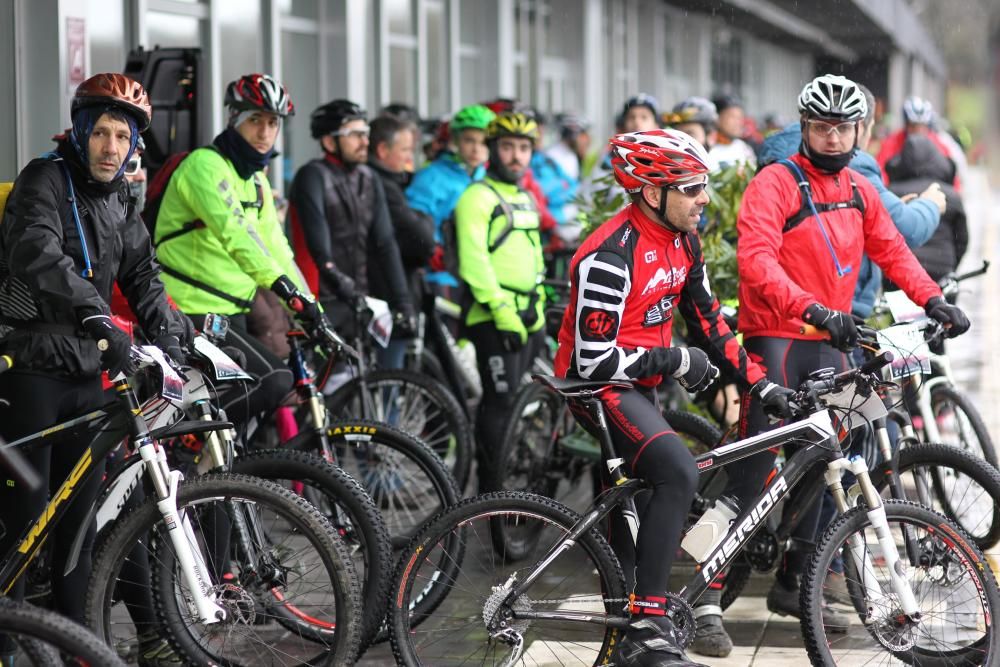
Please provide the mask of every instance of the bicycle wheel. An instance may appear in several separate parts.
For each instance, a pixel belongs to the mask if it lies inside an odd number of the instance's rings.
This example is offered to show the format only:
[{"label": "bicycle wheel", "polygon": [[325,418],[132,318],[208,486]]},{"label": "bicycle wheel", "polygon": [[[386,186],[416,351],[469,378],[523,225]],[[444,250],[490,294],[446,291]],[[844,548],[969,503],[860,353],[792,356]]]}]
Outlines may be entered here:
[{"label": "bicycle wheel", "polygon": [[998,462],[992,439],[979,412],[967,395],[952,386],[946,385],[937,385],[931,388],[931,405],[933,417],[936,421],[941,443],[956,446],[984,459],[997,468]]},{"label": "bicycle wheel", "polygon": [[0,633],[17,647],[14,657],[15,665],[47,667],[58,664],[75,665],[98,665],[111,667],[124,666],[124,662],[115,651],[84,627],[54,612],[7,599],[0,599]]},{"label": "bicycle wheel", "polygon": [[[527,493],[501,492],[469,499],[435,517],[414,539],[400,557],[396,572],[396,588],[390,611],[391,641],[398,664],[409,665],[506,664],[512,650],[498,626],[491,630],[487,625],[506,615],[507,631],[518,634],[523,641],[523,654],[517,664],[610,664],[621,635],[621,630],[594,622],[516,618],[518,612],[582,611],[591,619],[604,617],[617,620],[627,617],[627,602],[622,571],[608,543],[593,529],[559,553],[525,596],[504,603],[511,581],[522,581],[552,546],[568,534],[580,516],[553,500]],[[497,520],[513,523],[538,522],[540,538],[529,556],[515,564],[492,548],[490,535]],[[416,613],[408,603],[430,580],[448,591],[434,612]],[[441,550],[460,566],[454,575],[443,574],[437,567]]]},{"label": "bicycle wheel", "polygon": [[[267,480],[240,475],[214,473],[183,483],[177,493],[177,509],[192,530],[212,580],[215,599],[226,611],[225,620],[207,625],[193,614],[187,584],[180,574],[169,532],[177,526],[165,524],[154,497],[117,522],[95,558],[86,600],[87,621],[101,639],[116,645],[137,645],[139,636],[152,630],[162,634],[181,655],[195,664],[248,665],[349,665],[357,654],[360,628],[360,583],[345,545],[325,518],[305,500]],[[150,562],[149,576],[139,581],[122,579],[121,574],[135,545],[141,545]],[[148,587],[154,609],[126,609],[122,599],[124,587]],[[140,613],[157,624],[150,628],[136,619]]]},{"label": "bicycle wheel", "polygon": [[[360,484],[346,472],[317,456],[307,452],[276,449],[251,452],[234,460],[232,472],[264,478],[299,493],[313,504],[330,522],[345,542],[351,554],[356,572],[363,582],[361,593],[365,603],[362,609],[361,630],[361,648],[366,647],[374,638],[384,619],[391,573],[393,555],[389,535],[378,509]],[[296,483],[303,487],[297,491]]]},{"label": "bicycle wheel", "polygon": [[722,438],[722,432],[704,417],[690,412],[672,409],[664,409],[663,414],[665,419],[686,444],[693,455],[698,455],[708,452],[719,444]]},{"label": "bicycle wheel", "polygon": [[403,370],[379,370],[364,375],[372,412],[368,415],[362,405],[360,379],[354,378],[327,397],[327,407],[331,414],[337,417],[367,419],[388,424],[414,435],[430,446],[444,461],[453,475],[460,491],[464,490],[469,477],[475,445],[472,428],[457,400],[444,385],[426,376]]},{"label": "bicycle wheel", "polygon": [[[898,472],[906,497],[943,514],[961,527],[983,551],[990,549],[1000,540],[1000,472],[984,460],[954,446],[922,443],[902,448],[899,453]],[[872,481],[882,494],[889,497],[889,463],[882,463],[872,474]]]},{"label": "bicycle wheel", "polygon": [[[1000,589],[982,553],[962,531],[943,516],[914,503],[886,499],[884,507],[893,539],[922,617],[913,621],[902,611],[898,596],[892,589],[883,550],[865,507],[859,507],[838,518],[825,532],[806,569],[802,583],[803,616],[801,625],[812,664],[856,664],[903,663],[925,666],[996,664],[1000,630],[992,623],[1000,606]],[[823,623],[824,588],[842,560],[847,586],[861,621],[842,634],[843,628],[827,629]],[[909,532],[919,553],[910,561],[903,537]]]}]

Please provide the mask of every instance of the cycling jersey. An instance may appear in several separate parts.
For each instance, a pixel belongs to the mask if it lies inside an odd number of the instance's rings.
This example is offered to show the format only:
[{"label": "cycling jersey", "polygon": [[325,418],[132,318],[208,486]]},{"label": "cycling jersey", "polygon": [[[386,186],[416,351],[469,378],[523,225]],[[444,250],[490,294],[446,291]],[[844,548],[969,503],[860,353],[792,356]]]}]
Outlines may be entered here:
[{"label": "cycling jersey", "polygon": [[859,173],[847,168],[836,174],[822,173],[799,153],[789,159],[801,169],[808,180],[814,202],[851,202],[853,195],[852,178],[864,202],[864,212],[847,205],[819,213],[821,224],[813,216],[783,234],[786,220],[800,211],[802,196],[795,178],[786,167],[769,165],[754,177],[744,194],[737,222],[739,239],[737,256],[740,272],[739,295],[739,329],[746,337],[767,336],[808,339],[820,339],[822,335],[801,334],[802,314],[809,305],[819,303],[833,310],[850,312],[862,256],[864,252],[920,306],[941,291],[922,269],[893,223],[871,183]]},{"label": "cycling jersey", "polygon": [[710,352],[714,361],[732,366],[738,380],[748,387],[765,376],[763,371],[748,358],[722,317],[719,304],[711,290],[697,233],[678,234],[670,231],[648,217],[632,203],[588,237],[575,254],[571,263],[572,286],[569,305],[563,317],[555,363],[556,373],[592,379],[636,380],[647,387],[659,384],[671,339],[674,308],[678,309],[690,327],[700,330],[711,344]]},{"label": "cycling jersey", "polygon": [[[491,310],[506,302],[512,304],[522,317],[529,332],[537,331],[544,325],[544,300],[539,283],[545,271],[539,227],[539,215],[530,194],[517,186],[487,177],[485,181],[490,187],[479,184],[472,184],[457,202],[455,213],[460,278],[467,284],[475,302],[469,310],[466,320],[467,326],[492,321]],[[502,242],[490,253],[489,246],[494,244],[509,224],[498,194],[510,208],[514,219],[513,228]]]},{"label": "cycling jersey", "polygon": [[[251,303],[258,287],[269,288],[281,275],[288,275],[302,290],[307,289],[295,264],[292,253],[275,210],[270,186],[263,174],[256,174],[264,186],[258,188],[255,178],[244,180],[237,173],[231,162],[217,150],[199,148],[186,157],[178,166],[165,190],[155,229],[158,257],[163,266],[181,272],[237,299]],[[163,280],[168,292],[180,309],[187,313],[205,314],[210,312],[229,315],[249,311],[249,303],[244,307],[165,273]],[[201,219],[205,226],[161,242],[167,235],[181,230],[185,223]]]}]

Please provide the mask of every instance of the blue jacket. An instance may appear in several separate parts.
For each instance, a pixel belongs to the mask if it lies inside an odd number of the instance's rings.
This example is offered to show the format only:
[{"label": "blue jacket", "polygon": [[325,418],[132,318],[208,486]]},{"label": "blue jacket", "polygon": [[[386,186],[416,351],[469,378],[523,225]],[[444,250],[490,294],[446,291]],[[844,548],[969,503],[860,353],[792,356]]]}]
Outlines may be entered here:
[{"label": "blue jacket", "polygon": [[[441,223],[452,214],[461,195],[471,183],[482,179],[485,174],[485,167],[480,165],[470,177],[464,165],[454,153],[445,153],[416,173],[406,191],[406,195],[410,208],[429,214],[434,220],[434,231],[435,241],[440,244],[441,240]],[[458,283],[455,278],[444,272],[428,274],[428,280],[457,287]]]},{"label": "blue jacket", "polygon": [[558,224],[564,224],[566,217],[564,207],[574,199],[578,185],[577,181],[570,177],[557,162],[540,150],[535,150],[529,163],[532,173],[539,185],[547,201],[548,209]]},{"label": "blue jacket", "polygon": [[[880,169],[874,157],[858,149],[848,166],[866,177],[875,187],[884,206],[909,247],[917,247],[927,242],[934,233],[939,223],[940,215],[936,205],[927,200],[919,199],[906,203],[885,187]],[[860,266],[852,307],[853,314],[866,318],[871,314],[882,279],[881,270],[864,255]],[[760,164],[765,165],[796,153],[801,142],[801,130],[798,122],[794,122],[778,132],[767,137],[763,143],[760,155]]]}]

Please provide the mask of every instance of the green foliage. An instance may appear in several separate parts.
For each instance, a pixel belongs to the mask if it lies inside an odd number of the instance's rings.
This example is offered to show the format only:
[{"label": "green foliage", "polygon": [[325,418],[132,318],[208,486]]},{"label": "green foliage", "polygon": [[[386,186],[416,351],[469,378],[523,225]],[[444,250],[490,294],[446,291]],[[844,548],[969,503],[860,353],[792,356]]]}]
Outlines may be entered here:
[{"label": "green foliage", "polygon": [[616,183],[613,172],[609,172],[594,180],[588,194],[581,194],[577,196],[575,201],[579,209],[578,217],[582,226],[580,238],[580,243],[591,233],[624,208],[628,200],[626,194]]},{"label": "green foliage", "polygon": [[713,289],[721,302],[737,299],[738,273],[736,258],[736,244],[737,240],[736,221],[744,192],[754,172],[750,167],[732,165],[711,176],[708,190],[710,201],[705,210],[706,217],[708,221],[705,227],[700,233],[706,264]]}]

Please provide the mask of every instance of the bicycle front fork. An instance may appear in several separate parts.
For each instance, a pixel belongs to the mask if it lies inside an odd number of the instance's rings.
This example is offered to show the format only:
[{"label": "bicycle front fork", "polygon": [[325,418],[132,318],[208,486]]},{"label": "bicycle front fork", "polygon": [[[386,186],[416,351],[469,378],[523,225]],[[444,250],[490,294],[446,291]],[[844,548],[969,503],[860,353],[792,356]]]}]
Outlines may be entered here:
[{"label": "bicycle front fork", "polygon": [[[867,514],[875,533],[890,579],[891,594],[895,595],[901,610],[912,619],[920,619],[920,610],[908,579],[904,564],[900,556],[888,522],[881,496],[871,481],[867,465],[863,457],[856,456],[849,459],[842,457],[829,462],[825,476],[827,485],[833,495],[838,510],[842,515],[852,509],[842,483],[843,471],[854,473],[860,493],[867,507]],[[869,613],[866,623],[886,621],[894,605],[871,605],[890,595],[883,592],[875,574],[871,556],[864,539],[858,533],[849,536],[849,554],[856,567],[869,604]],[[876,610],[880,610],[882,617],[875,617]]]}]

